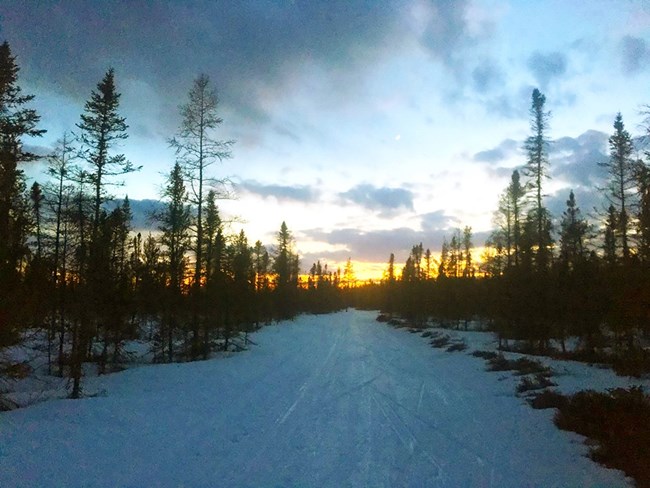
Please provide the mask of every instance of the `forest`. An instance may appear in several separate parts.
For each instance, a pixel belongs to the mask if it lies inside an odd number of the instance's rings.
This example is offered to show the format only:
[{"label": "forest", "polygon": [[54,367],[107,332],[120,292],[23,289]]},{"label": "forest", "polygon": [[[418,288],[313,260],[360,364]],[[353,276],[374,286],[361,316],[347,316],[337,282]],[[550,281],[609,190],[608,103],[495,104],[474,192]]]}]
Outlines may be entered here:
[{"label": "forest", "polygon": [[[472,228],[453,231],[438,259],[422,243],[415,245],[401,270],[391,254],[382,280],[356,284],[350,260],[343,273],[317,261],[304,276],[290,227],[282,221],[273,244],[251,243],[245,233],[227,235],[218,202],[228,194],[226,182],[212,176],[217,163],[231,157],[235,141],[217,139],[214,132],[223,122],[219,115],[217,93],[206,74],[196,77],[180,110],[178,131],[168,141],[177,156],[160,195],[161,209],[150,216],[156,231],[147,235],[133,232],[128,196],[110,207],[123,176],[139,169],[119,151],[119,142],[128,137],[128,123],[120,113],[120,95],[115,71],[109,68],[90,93],[78,123],[61,136],[57,145],[47,157],[27,151],[25,140],[41,136],[40,115],[29,106],[34,97],[21,91],[18,63],[6,41],[0,47],[0,348],[18,344],[36,332],[45,338],[49,374],[71,377],[73,399],[83,395],[82,364],[96,362],[99,373],[111,372],[124,362],[123,343],[143,336],[151,340],[155,361],[170,362],[208,358],[213,351],[239,347],[238,338],[270,321],[290,318],[300,313],[324,313],[350,306],[378,310],[405,319],[415,327],[435,323],[445,327],[467,327],[474,322],[497,333],[501,347],[611,364],[625,375],[650,372],[650,354],[645,346],[650,335],[650,154],[642,157],[620,114],[613,122],[608,161],[603,164],[610,180],[602,190],[603,207],[596,219],[585,217],[578,206],[579,196],[570,191],[562,216],[553,216],[545,206],[545,185],[549,172],[549,116],[544,95],[537,88],[531,93],[530,135],[523,143],[528,160],[514,172],[494,214],[495,228],[481,257],[473,256]],[[23,166],[44,157],[48,169],[41,179],[28,186]],[[20,374],[15,364],[1,364],[0,376]],[[569,338],[578,338],[577,346],[569,347]]]}]

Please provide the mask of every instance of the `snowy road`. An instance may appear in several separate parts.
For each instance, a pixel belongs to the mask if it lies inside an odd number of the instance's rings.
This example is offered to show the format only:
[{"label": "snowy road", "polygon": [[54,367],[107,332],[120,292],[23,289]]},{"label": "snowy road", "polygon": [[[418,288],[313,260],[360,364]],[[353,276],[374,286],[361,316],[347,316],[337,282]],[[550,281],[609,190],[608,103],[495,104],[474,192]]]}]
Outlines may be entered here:
[{"label": "snowy road", "polygon": [[619,472],[604,469],[584,458],[585,448],[577,436],[557,430],[551,423],[552,411],[535,411],[513,395],[513,382],[485,371],[483,362],[462,353],[448,353],[430,348],[425,339],[374,322],[374,313],[352,311],[325,316],[305,316],[291,323],[266,327],[254,336],[259,345],[249,352],[199,363],[145,367],[98,379],[106,395],[79,401],[55,401],[0,415],[0,486],[213,487],[367,486],[460,487],[607,487],[630,486]]}]

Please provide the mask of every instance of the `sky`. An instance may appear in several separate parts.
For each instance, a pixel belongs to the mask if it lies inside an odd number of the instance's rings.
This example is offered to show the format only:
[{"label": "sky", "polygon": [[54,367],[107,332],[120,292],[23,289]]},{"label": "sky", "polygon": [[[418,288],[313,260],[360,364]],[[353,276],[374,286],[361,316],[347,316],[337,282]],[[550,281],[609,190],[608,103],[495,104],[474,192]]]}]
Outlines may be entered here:
[{"label": "sky", "polygon": [[[75,131],[84,103],[110,66],[114,68],[129,137],[118,150],[142,170],[124,178],[124,185],[113,192],[119,199],[127,193],[135,212],[135,227],[146,227],[145,211],[155,205],[175,157],[167,141],[177,133],[181,120],[179,111],[193,82],[202,72],[208,75],[220,98],[218,111],[223,121],[213,137],[234,142],[232,158],[210,168],[210,177],[231,179],[236,198],[218,202],[233,234],[244,229],[252,245],[258,239],[271,248],[283,220],[293,233],[304,270],[319,259],[334,269],[351,257],[359,278],[382,272],[391,253],[402,263],[413,246],[421,242],[435,253],[456,228],[472,226],[475,246],[481,246],[493,227],[493,213],[513,170],[526,163],[522,143],[530,133],[528,112],[532,90],[538,87],[546,96],[550,119],[550,180],[545,183],[546,205],[559,219],[571,188],[584,214],[601,205],[603,170],[597,163],[607,159],[607,141],[617,112],[621,112],[627,128],[635,137],[645,134],[643,108],[650,100],[650,2],[639,0],[604,1],[444,0],[111,1],[1,0],[0,5],[0,39],[8,41],[21,69],[19,81],[24,91],[36,95],[32,105],[41,115],[46,136],[25,143],[45,154],[66,131]],[[43,163],[25,168],[28,177],[43,181]]]}]

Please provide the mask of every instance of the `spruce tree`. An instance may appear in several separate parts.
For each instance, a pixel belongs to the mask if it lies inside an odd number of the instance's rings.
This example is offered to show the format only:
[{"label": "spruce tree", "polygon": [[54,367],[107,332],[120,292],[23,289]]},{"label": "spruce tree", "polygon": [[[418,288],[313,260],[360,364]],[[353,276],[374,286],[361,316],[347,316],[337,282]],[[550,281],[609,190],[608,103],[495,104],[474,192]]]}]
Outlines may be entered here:
[{"label": "spruce tree", "polygon": [[549,230],[550,224],[550,217],[543,205],[543,181],[548,178],[548,152],[549,140],[547,135],[550,112],[544,111],[546,98],[536,87],[532,93],[531,107],[529,112],[530,116],[530,126],[532,134],[526,139],[524,147],[527,155],[526,165],[524,171],[529,180],[528,185],[533,194],[533,208],[530,216],[534,225],[534,233],[532,239],[533,247],[536,251],[536,260],[537,268],[541,270],[546,268],[550,259],[550,247],[551,243]]},{"label": "spruce tree", "polygon": [[0,46],[0,237],[0,273],[2,284],[11,287],[10,278],[15,278],[18,266],[25,256],[24,237],[26,233],[22,224],[26,223],[24,212],[25,207],[24,196],[25,182],[21,164],[39,158],[25,149],[23,143],[23,137],[39,137],[46,131],[36,128],[41,118],[34,109],[30,109],[27,105],[34,99],[34,95],[24,95],[18,83],[18,74],[20,69],[11,51],[9,44],[5,41]]},{"label": "spruce tree", "polygon": [[[163,307],[163,317],[161,335],[164,350],[166,344],[167,358],[169,362],[173,361],[174,349],[174,336],[179,326],[179,319],[183,298],[183,283],[185,275],[186,260],[185,256],[190,247],[190,238],[191,214],[187,199],[187,193],[180,164],[176,162],[169,175],[161,196],[164,203],[164,210],[153,215],[159,222],[165,267],[165,273],[168,282],[166,293],[168,299]],[[150,263],[148,268],[155,269],[155,263]],[[151,279],[151,286],[155,285],[155,279]]]},{"label": "spruce tree", "polygon": [[603,252],[605,261],[610,267],[615,265],[617,261],[617,231],[619,227],[618,220],[618,212],[612,203],[608,208],[607,216],[604,229]]},{"label": "spruce tree", "polygon": [[632,155],[634,149],[631,136],[624,126],[622,115],[618,113],[614,122],[614,132],[609,139],[610,154],[608,162],[599,164],[607,170],[609,180],[605,189],[607,200],[617,213],[616,218],[617,226],[615,235],[620,244],[621,253],[624,263],[628,263],[631,255],[630,242],[630,236],[632,225],[632,218],[631,209],[633,205],[634,192],[636,183],[634,176],[634,169]]},{"label": "spruce tree", "polygon": [[634,173],[638,195],[637,229],[638,255],[641,261],[646,264],[650,263],[650,167],[642,161],[635,162]]},{"label": "spruce tree", "polygon": [[588,228],[588,224],[581,216],[580,210],[577,206],[573,190],[570,190],[569,198],[566,202],[567,207],[563,214],[560,226],[560,258],[562,263],[569,268],[573,268],[585,258],[586,254],[585,244]]},{"label": "spruce tree", "polygon": [[288,318],[294,315],[295,309],[295,303],[298,280],[299,263],[298,256],[294,251],[294,239],[285,222],[283,220],[280,230],[277,234],[277,242],[273,265],[273,270],[275,274],[275,286],[276,308],[280,318]]},{"label": "spruce tree", "polygon": [[84,106],[84,112],[81,116],[81,122],[76,126],[80,129],[79,140],[81,144],[80,155],[87,164],[89,169],[87,173],[93,188],[93,206],[92,236],[95,241],[99,229],[102,204],[110,198],[105,187],[115,183],[114,178],[137,170],[130,161],[125,158],[124,154],[111,154],[118,143],[128,137],[126,120],[118,112],[121,94],[117,92],[113,67],[110,68],[99,83]]}]

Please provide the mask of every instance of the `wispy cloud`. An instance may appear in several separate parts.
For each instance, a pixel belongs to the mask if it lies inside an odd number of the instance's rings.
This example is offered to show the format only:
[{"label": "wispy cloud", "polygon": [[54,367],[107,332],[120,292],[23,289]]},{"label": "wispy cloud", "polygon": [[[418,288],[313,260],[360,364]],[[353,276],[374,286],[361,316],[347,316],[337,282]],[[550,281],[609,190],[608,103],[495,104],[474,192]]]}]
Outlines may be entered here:
[{"label": "wispy cloud", "polygon": [[473,160],[477,162],[490,163],[498,163],[503,161],[516,154],[521,144],[521,143],[509,138],[504,140],[497,146],[491,149],[478,152],[473,156]]},{"label": "wispy cloud", "polygon": [[272,184],[265,184],[252,180],[246,180],[235,184],[236,189],[240,190],[247,193],[257,195],[263,198],[275,198],[282,201],[294,201],[308,203],[317,201],[320,193],[312,187],[299,185],[295,186]]},{"label": "wispy cloud", "polygon": [[378,187],[368,184],[360,184],[347,191],[339,194],[342,199],[359,205],[369,210],[378,211],[387,214],[400,210],[413,210],[413,193],[408,190],[400,188]]}]

